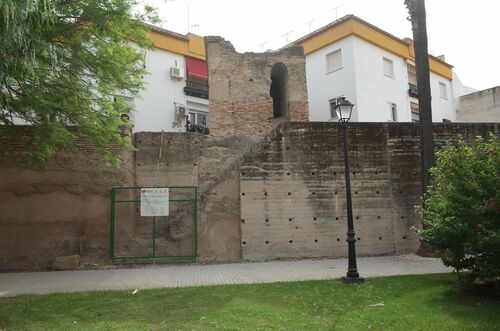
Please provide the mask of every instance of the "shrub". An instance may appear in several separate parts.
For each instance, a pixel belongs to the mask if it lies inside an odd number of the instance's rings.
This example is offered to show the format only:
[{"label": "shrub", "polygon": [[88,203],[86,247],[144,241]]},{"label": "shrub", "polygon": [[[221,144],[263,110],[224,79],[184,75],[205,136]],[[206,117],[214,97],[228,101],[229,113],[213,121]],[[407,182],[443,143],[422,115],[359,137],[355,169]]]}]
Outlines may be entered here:
[{"label": "shrub", "polygon": [[478,136],[474,145],[470,147],[460,136],[457,143],[448,142],[443,150],[436,154],[436,166],[431,169],[432,181],[423,197],[424,207],[417,206],[417,211],[421,217],[423,225],[423,229],[417,231],[421,239],[435,248],[440,255],[445,265],[453,267],[458,271],[469,270],[471,278],[477,283],[500,283],[500,145],[495,135],[490,134],[488,143]]}]

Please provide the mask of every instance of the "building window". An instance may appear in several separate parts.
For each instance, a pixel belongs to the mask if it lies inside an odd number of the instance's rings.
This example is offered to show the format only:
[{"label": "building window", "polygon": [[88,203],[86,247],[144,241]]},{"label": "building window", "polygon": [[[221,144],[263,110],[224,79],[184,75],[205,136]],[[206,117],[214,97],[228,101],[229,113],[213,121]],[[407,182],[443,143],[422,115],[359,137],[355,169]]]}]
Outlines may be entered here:
[{"label": "building window", "polygon": [[203,125],[204,127],[208,127],[208,113],[202,112],[198,112],[190,110],[189,113],[189,120],[191,124],[199,125]]},{"label": "building window", "polygon": [[414,65],[408,63],[407,65],[408,77],[408,82],[413,85],[416,86],[417,86],[417,80],[416,69]]},{"label": "building window", "polygon": [[395,122],[396,122],[398,118],[397,113],[397,105],[394,103],[389,102],[388,104],[389,106],[389,120]]},{"label": "building window", "polygon": [[410,102],[411,116],[412,123],[413,122],[419,122],[420,119],[419,114],[419,104],[414,102]]},{"label": "building window", "polygon": [[330,119],[337,120],[338,120],[338,116],[335,107],[337,103],[337,99],[339,98],[335,98],[330,100],[329,99],[330,113]]},{"label": "building window", "polygon": [[209,133],[208,128],[208,114],[207,112],[195,111],[191,109],[190,109],[188,113],[188,121],[186,124],[186,131],[190,132]]},{"label": "building window", "polygon": [[448,99],[447,93],[447,89],[445,84],[440,82],[439,84],[440,96],[440,97],[444,99]]},{"label": "building window", "polygon": [[394,78],[394,65],[393,61],[386,58],[383,58],[383,65],[384,75],[391,78]]},{"label": "building window", "polygon": [[342,68],[342,54],[341,49],[340,49],[326,55],[326,57],[327,73],[329,73],[338,70]]},{"label": "building window", "polygon": [[411,114],[411,118],[413,123],[418,123],[420,120],[419,113],[415,112],[412,111]]},{"label": "building window", "polygon": [[208,115],[209,114],[205,113],[198,112],[196,115],[196,121],[198,125],[203,125],[204,127],[208,127]]}]

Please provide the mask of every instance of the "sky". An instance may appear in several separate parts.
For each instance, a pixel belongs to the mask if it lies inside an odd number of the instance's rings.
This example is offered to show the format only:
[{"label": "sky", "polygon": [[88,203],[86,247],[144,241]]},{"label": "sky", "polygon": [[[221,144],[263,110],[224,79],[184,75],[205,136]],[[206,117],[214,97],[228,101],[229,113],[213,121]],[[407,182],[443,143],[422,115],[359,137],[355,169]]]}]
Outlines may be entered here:
[{"label": "sky", "polygon": [[[239,52],[259,52],[263,50],[276,49],[305,35],[347,14],[353,14],[400,38],[412,37],[411,24],[407,19],[408,13],[403,0],[262,0],[143,0],[143,2],[152,5],[158,9],[162,27],[185,35],[189,31],[202,36],[215,35],[221,36],[230,41]],[[465,85],[481,90],[500,85],[500,20],[498,16],[500,12],[500,0],[426,0],[429,53],[437,56],[444,54],[448,63],[454,66],[454,70]]]}]

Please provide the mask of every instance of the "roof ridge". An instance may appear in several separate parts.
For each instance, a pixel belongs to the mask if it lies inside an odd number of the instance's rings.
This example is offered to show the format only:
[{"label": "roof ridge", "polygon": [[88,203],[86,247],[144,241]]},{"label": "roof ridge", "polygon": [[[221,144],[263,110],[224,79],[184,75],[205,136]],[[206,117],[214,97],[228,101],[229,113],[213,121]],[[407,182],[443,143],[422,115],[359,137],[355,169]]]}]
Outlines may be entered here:
[{"label": "roof ridge", "polygon": [[185,40],[185,41],[189,40],[188,34],[185,35],[160,27],[150,24],[146,24],[151,30],[156,32],[170,36],[181,40]]},{"label": "roof ridge", "polygon": [[[350,19],[354,19],[363,24],[401,43],[406,45],[410,45],[410,43],[407,39],[412,39],[410,38],[400,38],[380,28],[373,24],[368,22],[353,14],[348,14],[344,16],[327,24],[292,42],[280,48],[281,49],[287,48],[298,45],[303,42],[319,34],[345,22]],[[435,60],[449,66],[453,66],[445,61],[431,54],[427,54]]]}]

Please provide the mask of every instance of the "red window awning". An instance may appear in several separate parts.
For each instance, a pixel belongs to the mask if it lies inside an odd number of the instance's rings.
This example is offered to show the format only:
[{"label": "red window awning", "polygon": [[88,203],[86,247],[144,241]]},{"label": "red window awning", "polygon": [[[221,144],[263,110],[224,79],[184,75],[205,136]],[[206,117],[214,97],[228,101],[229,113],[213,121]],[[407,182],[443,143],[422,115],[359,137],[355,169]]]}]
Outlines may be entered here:
[{"label": "red window awning", "polygon": [[196,78],[206,80],[208,80],[208,73],[206,61],[188,57],[186,57],[187,75]]}]

